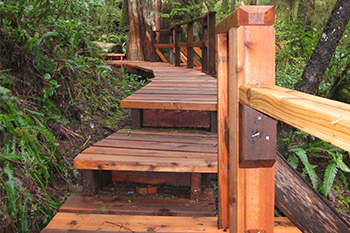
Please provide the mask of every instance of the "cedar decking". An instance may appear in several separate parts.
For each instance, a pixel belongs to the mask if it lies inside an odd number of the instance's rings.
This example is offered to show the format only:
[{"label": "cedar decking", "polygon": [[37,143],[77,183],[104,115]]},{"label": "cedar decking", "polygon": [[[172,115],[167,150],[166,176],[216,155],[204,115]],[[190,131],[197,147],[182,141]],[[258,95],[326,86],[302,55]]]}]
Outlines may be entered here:
[{"label": "cedar decking", "polygon": [[216,134],[207,133],[198,131],[194,132],[183,131],[146,129],[147,130],[121,130],[113,134],[80,153],[74,160],[74,169],[103,170],[159,172],[211,173],[217,173],[217,139]]},{"label": "cedar decking", "polygon": [[150,79],[150,83],[142,89],[137,91],[132,95],[121,101],[121,107],[125,108],[142,109],[184,110],[211,111],[217,111],[217,80],[210,76],[200,72],[199,70],[188,69],[184,67],[175,67],[165,63],[149,62],[128,62],[110,62],[110,64],[115,64],[127,66],[128,68],[147,71],[154,75],[154,77]]},{"label": "cedar decking", "polygon": [[[118,176],[133,175],[130,180],[143,180],[134,177],[140,174],[151,173],[170,178],[172,174],[180,174],[174,179],[189,179],[189,181],[169,181],[170,183],[191,184],[189,199],[167,199],[103,197],[82,196],[76,195],[69,197],[56,216],[42,232],[109,232],[223,232],[227,230],[217,228],[218,217],[212,194],[204,194],[201,190],[201,174],[208,173],[217,173],[218,169],[217,146],[217,134],[202,129],[189,130],[150,128],[142,128],[144,114],[138,113],[136,117],[142,129],[123,129],[113,134],[80,153],[74,160],[74,168],[86,171],[89,175],[83,177],[84,185],[100,181],[104,186],[108,181],[117,180],[129,180],[130,177],[114,177]],[[120,106],[135,109],[142,112],[148,109],[154,110],[169,111],[168,118],[173,114],[174,121],[178,116],[171,111],[181,111],[180,115],[189,116],[187,112],[210,112],[213,119],[209,122],[216,127],[217,93],[217,81],[212,77],[204,74],[199,71],[173,67],[163,63],[117,61],[118,64],[128,65],[129,69],[143,74],[149,77],[153,77],[148,85],[122,101]],[[287,218],[275,218],[275,232],[299,233],[300,232]],[[156,184],[161,179],[150,176]],[[155,125],[161,124],[159,116]],[[215,131],[211,125],[211,131]]]}]

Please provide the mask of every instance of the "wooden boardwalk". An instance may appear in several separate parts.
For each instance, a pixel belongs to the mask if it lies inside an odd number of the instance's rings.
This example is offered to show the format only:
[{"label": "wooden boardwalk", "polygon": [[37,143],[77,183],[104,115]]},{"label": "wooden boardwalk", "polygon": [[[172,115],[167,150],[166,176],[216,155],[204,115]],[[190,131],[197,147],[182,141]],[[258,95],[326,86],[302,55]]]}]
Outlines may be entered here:
[{"label": "wooden boardwalk", "polygon": [[147,72],[153,73],[154,77],[150,79],[150,83],[142,89],[137,91],[132,95],[121,101],[121,107],[126,108],[141,109],[156,109],[179,110],[215,111],[217,110],[217,80],[211,76],[204,74],[198,70],[190,69],[183,67],[175,67],[166,63],[154,62],[130,62],[126,61],[122,62],[109,62],[113,64],[123,65],[133,69],[141,70]]},{"label": "wooden boardwalk", "polygon": [[[85,196],[71,196],[43,232],[189,232],[225,232],[217,227],[217,212],[212,194],[202,192],[201,174],[213,174],[218,172],[217,136],[215,132],[216,124],[217,96],[217,80],[196,70],[179,67],[174,67],[164,63],[137,62],[131,61],[110,61],[109,64],[128,67],[129,72],[137,73],[150,78],[150,82],[144,87],[120,102],[122,107],[133,109],[133,120],[138,122],[132,126],[140,129],[123,129],[113,134],[80,153],[74,160],[74,168],[82,171]],[[111,180],[125,180],[144,183],[160,184],[189,185],[188,199],[166,199],[103,197],[92,197]],[[281,232],[300,233],[287,218],[275,218],[275,232]],[[173,122],[178,122],[182,115],[182,120],[195,117],[190,126],[199,127],[194,129],[164,128],[158,128]],[[144,121],[154,121],[153,128],[144,128]],[[207,123],[203,125],[203,119],[207,116],[212,119]],[[147,110],[158,111],[151,115]],[[146,174],[149,180],[141,178]],[[197,113],[211,113],[202,115]],[[179,124],[169,125],[177,127]]]}]

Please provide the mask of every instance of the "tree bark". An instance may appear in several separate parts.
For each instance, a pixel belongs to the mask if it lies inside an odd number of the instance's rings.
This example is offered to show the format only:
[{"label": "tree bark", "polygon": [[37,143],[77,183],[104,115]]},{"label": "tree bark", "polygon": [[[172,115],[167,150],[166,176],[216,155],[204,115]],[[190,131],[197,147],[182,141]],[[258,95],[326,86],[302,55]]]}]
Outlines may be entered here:
[{"label": "tree bark", "polygon": [[143,21],[142,13],[138,10],[139,2],[140,1],[132,0],[128,0],[129,18],[129,32],[130,36],[128,45],[128,49],[127,58],[130,60],[144,61],[145,57],[144,58],[143,47],[143,42],[142,38],[144,38],[143,33]]},{"label": "tree bark", "polygon": [[130,36],[128,46],[127,58],[131,60],[140,60],[138,61],[150,60],[150,53],[151,55],[150,46],[150,35],[149,30],[151,30],[153,25],[155,25],[156,17],[155,10],[156,2],[154,2],[158,0],[128,0],[129,14],[129,32]]},{"label": "tree bark", "polygon": [[335,5],[327,22],[320,39],[307,65],[304,70],[300,80],[297,84],[295,88],[297,90],[312,94],[316,94],[320,83],[322,81],[322,77],[325,73],[327,68],[331,61],[332,57],[339,42],[345,30],[350,17],[350,0],[338,0]]}]

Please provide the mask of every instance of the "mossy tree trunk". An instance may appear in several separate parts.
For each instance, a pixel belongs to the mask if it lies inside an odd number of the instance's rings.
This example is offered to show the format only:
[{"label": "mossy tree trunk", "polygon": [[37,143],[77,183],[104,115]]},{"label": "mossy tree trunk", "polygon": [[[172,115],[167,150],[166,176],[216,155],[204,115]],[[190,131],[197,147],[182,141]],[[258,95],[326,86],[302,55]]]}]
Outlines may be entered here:
[{"label": "mossy tree trunk", "polygon": [[295,89],[301,91],[312,94],[316,94],[318,90],[319,84],[321,83],[323,75],[325,74],[327,68],[331,61],[332,57],[339,42],[345,30],[350,17],[350,0],[338,0],[335,5],[327,22],[320,39],[307,65],[304,70],[300,80],[297,84]]}]

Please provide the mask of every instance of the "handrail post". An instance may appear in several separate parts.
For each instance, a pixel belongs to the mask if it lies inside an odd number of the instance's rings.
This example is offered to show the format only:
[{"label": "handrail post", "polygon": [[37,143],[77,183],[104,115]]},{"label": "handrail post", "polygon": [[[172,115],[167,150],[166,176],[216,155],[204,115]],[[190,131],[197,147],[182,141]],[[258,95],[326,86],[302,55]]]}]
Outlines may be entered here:
[{"label": "handrail post", "polygon": [[174,41],[174,30],[176,29],[170,29],[169,32],[169,64],[173,65],[174,63],[174,49],[173,45]]},{"label": "handrail post", "polygon": [[[218,109],[219,129],[218,134],[219,140],[218,144],[219,162],[219,168],[225,167],[225,154],[228,150],[229,177],[227,182],[224,175],[219,173],[219,185],[224,186],[228,181],[229,185],[228,201],[229,215],[229,228],[231,233],[254,232],[274,232],[274,221],[275,167],[261,167],[247,168],[241,167],[239,158],[241,151],[240,126],[243,122],[240,118],[239,97],[239,87],[243,84],[275,84],[275,63],[274,44],[275,36],[273,26],[275,19],[275,10],[273,6],[242,6],[216,25],[216,33],[218,33],[218,89]],[[227,68],[225,64],[225,54],[222,50],[225,45],[223,32],[228,39],[228,57]],[[225,227],[225,213],[220,207],[219,212],[219,226]],[[227,130],[229,131],[228,146],[222,141]],[[226,201],[224,194],[218,192],[225,200],[219,200],[219,205]],[[223,93],[228,81],[228,94]],[[228,112],[221,109],[228,105]],[[224,119],[228,115],[227,127]],[[228,79],[224,78],[228,73]]]},{"label": "handrail post", "polygon": [[180,41],[181,37],[180,32],[181,32],[181,28],[180,26],[176,26],[174,29],[173,33],[174,37],[175,51],[175,66],[179,67],[181,66],[181,62],[180,47],[179,48],[178,44]]},{"label": "handrail post", "polygon": [[193,41],[193,22],[191,22],[187,24],[187,68],[193,68],[193,57],[194,55],[192,43]]},{"label": "handrail post", "polygon": [[156,32],[153,30],[152,29],[150,34],[151,40],[151,62],[156,62],[157,60],[155,49],[155,42]]},{"label": "handrail post", "polygon": [[208,16],[208,44],[207,53],[208,51],[207,58],[208,60],[207,65],[208,75],[214,75],[215,73],[215,31],[216,17],[216,13],[215,11],[211,11]]},{"label": "handrail post", "polygon": [[228,209],[229,203],[229,198],[228,163],[229,157],[228,152],[228,143],[226,139],[228,138],[228,129],[227,125],[228,121],[228,108],[228,78],[229,74],[228,59],[228,37],[227,33],[221,33],[217,35],[218,51],[218,107],[217,111],[218,125],[218,189],[218,222],[219,228],[224,229],[229,228],[229,213]]},{"label": "handrail post", "polygon": [[208,26],[207,28],[208,21],[206,16],[202,21],[202,72],[206,73],[208,69],[207,60],[207,47],[206,43],[208,36]]}]

